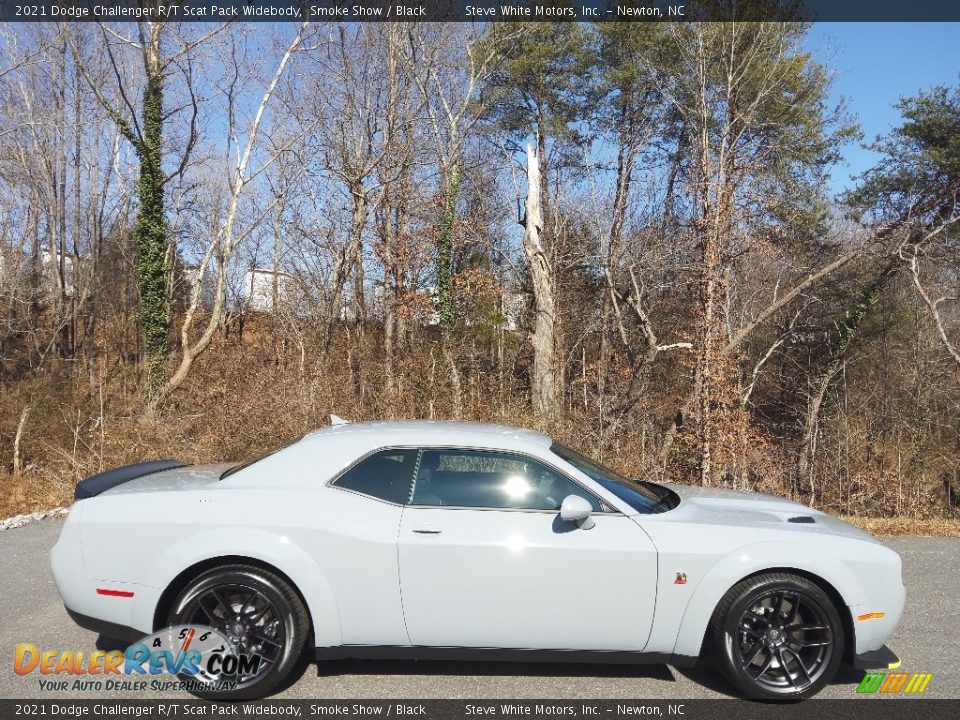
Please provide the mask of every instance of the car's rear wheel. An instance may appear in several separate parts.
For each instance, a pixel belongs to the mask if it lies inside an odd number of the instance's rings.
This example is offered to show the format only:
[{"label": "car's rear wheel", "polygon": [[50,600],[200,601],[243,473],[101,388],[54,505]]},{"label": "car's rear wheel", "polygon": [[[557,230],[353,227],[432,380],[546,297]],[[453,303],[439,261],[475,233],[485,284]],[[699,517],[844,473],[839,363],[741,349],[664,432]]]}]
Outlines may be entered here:
[{"label": "car's rear wheel", "polygon": [[199,625],[212,627],[229,640],[239,654],[260,657],[255,672],[244,672],[241,668],[231,675],[220,675],[220,682],[235,683],[234,689],[224,690],[222,683],[215,689],[202,689],[193,693],[206,699],[227,700],[260,699],[278,688],[295,668],[309,636],[309,616],[297,592],[282,578],[266,570],[246,565],[231,565],[206,571],[188,584],[172,603],[168,618],[168,625]]},{"label": "car's rear wheel", "polygon": [[710,625],[720,670],[745,697],[763,700],[800,700],[816,695],[834,676],[842,659],[844,639],[843,624],[834,603],[823,589],[807,578],[787,573],[771,572],[747,578],[730,589],[718,605]]}]

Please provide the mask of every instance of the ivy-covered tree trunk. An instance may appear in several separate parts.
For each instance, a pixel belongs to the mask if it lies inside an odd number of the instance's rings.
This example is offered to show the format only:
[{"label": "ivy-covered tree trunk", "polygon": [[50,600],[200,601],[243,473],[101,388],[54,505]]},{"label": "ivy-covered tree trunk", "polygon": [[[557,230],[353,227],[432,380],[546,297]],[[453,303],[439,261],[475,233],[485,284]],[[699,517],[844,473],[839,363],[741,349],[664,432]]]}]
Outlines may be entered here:
[{"label": "ivy-covered tree trunk", "polygon": [[454,230],[460,183],[460,170],[458,162],[454,161],[450,165],[445,175],[444,209],[437,241],[437,301],[441,335],[441,350],[450,372],[450,377],[452,400],[452,412],[454,419],[461,419],[463,410],[463,394],[460,376],[451,340],[455,318],[452,294],[452,273]]},{"label": "ivy-covered tree trunk", "polygon": [[162,165],[163,97],[163,75],[159,73],[148,76],[143,96],[142,140],[136,145],[140,163],[137,192],[139,205],[135,228],[136,247],[135,270],[139,294],[138,318],[144,340],[144,381],[148,402],[155,398],[163,385],[169,319],[169,309],[167,288],[170,269],[167,250],[169,240],[164,198],[164,179]]}]

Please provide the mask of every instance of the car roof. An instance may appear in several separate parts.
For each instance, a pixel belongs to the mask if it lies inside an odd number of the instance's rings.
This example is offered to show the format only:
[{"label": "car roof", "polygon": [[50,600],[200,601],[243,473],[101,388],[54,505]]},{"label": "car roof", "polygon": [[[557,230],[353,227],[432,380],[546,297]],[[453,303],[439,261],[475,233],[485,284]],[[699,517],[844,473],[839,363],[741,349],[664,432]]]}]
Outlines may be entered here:
[{"label": "car roof", "polygon": [[548,448],[553,442],[548,436],[533,430],[502,425],[460,421],[404,420],[349,423],[322,428],[309,433],[304,437],[304,441],[339,439],[364,440],[377,445],[424,445],[479,446],[506,447],[529,444]]}]

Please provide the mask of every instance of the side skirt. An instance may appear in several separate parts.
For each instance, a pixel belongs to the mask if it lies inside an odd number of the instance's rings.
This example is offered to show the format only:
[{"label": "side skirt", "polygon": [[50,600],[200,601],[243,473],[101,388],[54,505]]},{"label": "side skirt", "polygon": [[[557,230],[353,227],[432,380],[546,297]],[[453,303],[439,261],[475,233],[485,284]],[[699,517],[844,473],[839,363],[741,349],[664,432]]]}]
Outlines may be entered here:
[{"label": "side skirt", "polygon": [[674,655],[666,653],[649,653],[626,651],[558,650],[491,648],[456,647],[346,645],[329,647],[319,647],[315,649],[316,661],[347,659],[396,660],[439,660],[481,662],[587,663],[594,664],[667,664],[677,667],[692,667],[697,664],[698,657]]}]

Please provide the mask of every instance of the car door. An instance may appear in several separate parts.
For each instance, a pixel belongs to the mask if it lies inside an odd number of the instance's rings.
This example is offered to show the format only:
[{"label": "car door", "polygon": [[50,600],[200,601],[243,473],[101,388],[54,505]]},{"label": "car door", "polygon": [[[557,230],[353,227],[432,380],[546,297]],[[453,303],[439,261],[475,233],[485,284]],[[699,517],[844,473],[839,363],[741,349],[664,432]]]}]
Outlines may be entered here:
[{"label": "car door", "polygon": [[402,612],[396,546],[403,505],[409,499],[413,475],[419,455],[418,449],[381,449],[362,458],[330,482],[330,487],[342,492],[324,498],[321,509],[313,508],[323,519],[313,532],[313,549],[336,597],[342,643],[348,645],[403,645],[408,643]]},{"label": "car door", "polygon": [[[654,610],[656,583],[656,550],[639,525],[609,507],[563,473],[532,457],[499,451],[429,448],[422,450],[410,503],[403,508],[398,544],[402,602],[408,634],[412,645],[577,650],[642,650],[648,638]],[[593,507],[594,526],[588,530],[560,519],[559,505],[570,493],[585,497]]]}]

